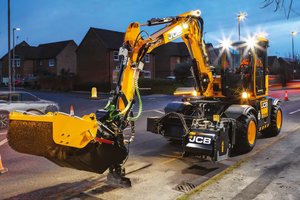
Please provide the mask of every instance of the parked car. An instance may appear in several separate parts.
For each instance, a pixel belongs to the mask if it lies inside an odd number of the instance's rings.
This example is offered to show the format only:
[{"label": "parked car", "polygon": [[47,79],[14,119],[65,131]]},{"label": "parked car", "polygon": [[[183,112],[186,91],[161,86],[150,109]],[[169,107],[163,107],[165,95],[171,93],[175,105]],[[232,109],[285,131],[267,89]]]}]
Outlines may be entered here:
[{"label": "parked car", "polygon": [[[54,112],[59,110],[59,107],[57,103],[51,101],[45,100],[43,100],[37,97],[30,93],[21,91],[12,92],[6,91],[1,91],[0,94],[0,129],[7,128],[8,124],[8,117],[9,113],[16,110],[20,110],[30,112],[37,114],[45,114],[49,112]],[[10,100],[11,97],[11,102]]]},{"label": "parked car", "polygon": [[39,87],[38,84],[38,82],[37,77],[25,77],[27,78],[23,78],[22,82],[22,86],[25,88],[29,88],[36,89]]}]

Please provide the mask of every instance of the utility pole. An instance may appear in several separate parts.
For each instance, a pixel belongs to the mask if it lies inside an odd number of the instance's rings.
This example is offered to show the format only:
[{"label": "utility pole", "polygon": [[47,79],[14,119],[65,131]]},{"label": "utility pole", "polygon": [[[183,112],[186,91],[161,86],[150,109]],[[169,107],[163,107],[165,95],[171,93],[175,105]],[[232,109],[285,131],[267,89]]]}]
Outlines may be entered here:
[{"label": "utility pole", "polygon": [[291,34],[292,34],[292,56],[293,70],[293,79],[295,79],[295,72],[296,74],[295,65],[295,60],[294,45],[294,38],[296,35],[298,33],[293,31]]},{"label": "utility pole", "polygon": [[[11,30],[10,25],[10,0],[6,1],[8,2],[8,73],[9,73],[8,77],[9,75],[8,79],[9,83],[8,81],[9,92],[13,91],[12,90],[11,72],[11,62],[10,43],[11,39],[10,41],[10,28]],[[11,95],[9,95],[9,99],[11,102]]]},{"label": "utility pole", "polygon": [[19,31],[22,29],[18,28],[13,28],[13,52],[12,67],[13,71],[12,78],[12,86],[14,92],[15,90],[15,70],[16,66],[15,55],[15,31]]}]

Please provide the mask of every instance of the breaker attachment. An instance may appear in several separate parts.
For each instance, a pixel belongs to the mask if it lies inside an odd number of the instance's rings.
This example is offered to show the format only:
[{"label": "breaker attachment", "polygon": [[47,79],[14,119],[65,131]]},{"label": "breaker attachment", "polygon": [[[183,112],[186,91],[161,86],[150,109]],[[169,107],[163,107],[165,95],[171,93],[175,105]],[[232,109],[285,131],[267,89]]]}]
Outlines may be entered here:
[{"label": "breaker attachment", "polygon": [[15,150],[19,152],[33,155],[42,156],[62,167],[67,167],[97,173],[102,173],[112,166],[120,166],[128,154],[127,150],[123,144],[124,143],[118,141],[118,136],[108,140],[99,136],[99,129],[106,127],[97,120],[95,114],[86,115],[81,118],[76,116],[72,116],[68,114],[59,112],[51,113],[44,115],[36,115],[26,112],[12,112],[9,117],[9,127],[7,136],[9,145]]}]

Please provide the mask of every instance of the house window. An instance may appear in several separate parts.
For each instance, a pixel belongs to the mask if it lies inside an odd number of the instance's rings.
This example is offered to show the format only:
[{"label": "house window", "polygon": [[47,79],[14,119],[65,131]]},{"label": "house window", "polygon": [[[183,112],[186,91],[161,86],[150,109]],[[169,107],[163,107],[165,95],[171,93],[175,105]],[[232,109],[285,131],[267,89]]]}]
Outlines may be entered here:
[{"label": "house window", "polygon": [[21,59],[17,56],[13,59],[12,60],[12,65],[15,67],[20,67],[20,65]]},{"label": "house window", "polygon": [[39,62],[39,66],[43,66],[43,60],[40,60]]},{"label": "house window", "polygon": [[118,53],[119,55],[118,51],[113,51],[113,57],[114,61],[119,61],[119,56]]},{"label": "house window", "polygon": [[51,67],[55,66],[55,59],[49,59],[49,64],[48,62],[49,67]]},{"label": "house window", "polygon": [[151,79],[151,71],[144,71],[143,74],[144,74],[144,78],[147,79]]},{"label": "house window", "polygon": [[145,63],[150,63],[150,56],[151,55],[147,54],[146,53],[145,57],[144,61],[145,59]]}]

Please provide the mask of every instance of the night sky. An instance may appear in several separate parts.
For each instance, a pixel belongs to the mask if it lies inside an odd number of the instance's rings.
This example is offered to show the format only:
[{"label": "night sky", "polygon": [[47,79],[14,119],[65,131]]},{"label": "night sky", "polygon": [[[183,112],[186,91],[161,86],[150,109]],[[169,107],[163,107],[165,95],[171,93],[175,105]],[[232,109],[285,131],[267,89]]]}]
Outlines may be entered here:
[{"label": "night sky", "polygon": [[[16,34],[19,36],[18,43],[24,40],[32,45],[72,39],[79,44],[90,27],[94,27],[119,31],[125,31],[129,23],[134,21],[143,22],[154,17],[160,17],[173,16],[191,10],[200,9],[205,22],[206,41],[217,45],[219,40],[222,36],[229,37],[233,40],[237,40],[237,12],[243,11],[248,13],[248,18],[241,24],[242,36],[246,36],[258,32],[267,32],[270,40],[270,45],[269,54],[287,57],[291,54],[291,31],[300,31],[300,17],[293,12],[287,21],[283,11],[284,10],[274,13],[274,5],[261,9],[263,0],[175,0],[171,1],[161,0],[67,0],[11,0],[11,27],[19,27],[23,29]],[[0,0],[0,57],[7,51],[7,0]],[[295,53],[300,55],[300,33],[295,38]],[[295,0],[293,9],[300,12],[300,0]]]}]

